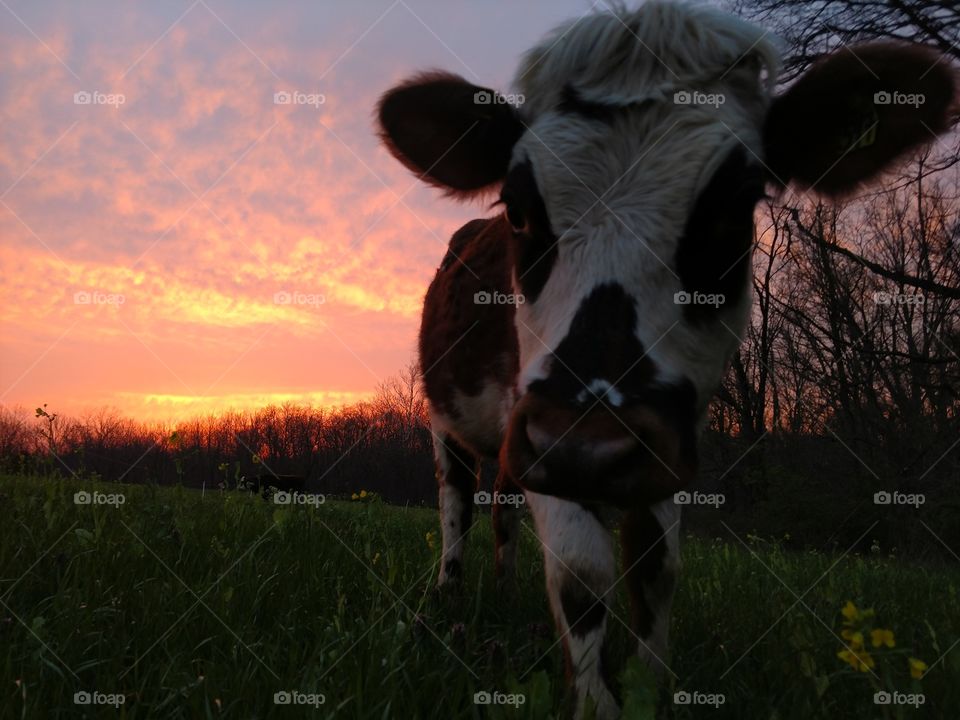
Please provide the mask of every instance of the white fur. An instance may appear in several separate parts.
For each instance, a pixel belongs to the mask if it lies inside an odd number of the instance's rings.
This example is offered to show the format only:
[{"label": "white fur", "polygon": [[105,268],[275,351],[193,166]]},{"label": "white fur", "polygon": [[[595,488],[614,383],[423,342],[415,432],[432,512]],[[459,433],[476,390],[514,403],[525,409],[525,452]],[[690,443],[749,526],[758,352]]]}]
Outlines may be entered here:
[{"label": "white fur", "polygon": [[449,580],[446,570],[447,560],[456,560],[462,565],[464,546],[464,534],[468,528],[461,528],[461,515],[463,508],[463,500],[456,489],[446,484],[446,478],[453,464],[460,461],[452,457],[449,452],[442,444],[442,435],[434,434],[434,453],[439,484],[439,500],[441,527],[442,549],[439,573],[437,583],[441,586]]},{"label": "white fur", "polygon": [[482,456],[495,457],[502,440],[511,409],[515,401],[513,389],[494,383],[487,383],[478,395],[467,395],[455,389],[453,404],[455,411],[453,415],[441,411],[430,405],[430,419],[431,427],[438,436],[449,435],[457,440],[463,446]]},{"label": "white fur", "polygon": [[586,100],[612,102],[620,104],[670,100],[676,90],[702,89],[705,84],[729,74],[731,66],[749,51],[767,71],[765,91],[773,91],[780,55],[765,30],[715,8],[660,0],[645,3],[633,12],[621,9],[593,14],[562,23],[525,54],[513,83],[525,95],[524,112],[535,118],[554,108],[564,84],[569,82]]},{"label": "white fur", "polygon": [[455,489],[445,484],[440,484],[440,505],[442,548],[438,585],[444,585],[449,579],[446,570],[447,561],[454,560],[462,564],[464,549],[464,534],[467,529],[461,527],[461,513],[463,509],[463,500]]}]

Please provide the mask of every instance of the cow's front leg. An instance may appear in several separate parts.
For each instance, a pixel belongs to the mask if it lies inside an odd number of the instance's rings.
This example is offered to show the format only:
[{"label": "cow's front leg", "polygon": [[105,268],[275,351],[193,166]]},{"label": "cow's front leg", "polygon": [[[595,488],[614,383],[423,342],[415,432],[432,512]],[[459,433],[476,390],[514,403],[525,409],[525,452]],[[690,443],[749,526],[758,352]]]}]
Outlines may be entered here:
[{"label": "cow's front leg", "polygon": [[681,509],[671,498],[650,506],[632,510],[625,515],[621,527],[622,560],[632,608],[632,623],[639,638],[639,655],[655,673],[662,674],[668,670],[668,634],[671,604],[680,567],[679,552],[679,529]]},{"label": "cow's front leg", "polygon": [[603,598],[615,583],[615,556],[611,535],[594,514],[579,504],[553,497],[527,492],[527,500],[543,547],[547,590],[552,611],[563,645],[569,680],[576,694],[576,718],[584,718],[587,698],[591,698],[595,707],[597,720],[607,720],[619,717],[620,709],[605,680],[601,660],[606,624],[607,608]]}]

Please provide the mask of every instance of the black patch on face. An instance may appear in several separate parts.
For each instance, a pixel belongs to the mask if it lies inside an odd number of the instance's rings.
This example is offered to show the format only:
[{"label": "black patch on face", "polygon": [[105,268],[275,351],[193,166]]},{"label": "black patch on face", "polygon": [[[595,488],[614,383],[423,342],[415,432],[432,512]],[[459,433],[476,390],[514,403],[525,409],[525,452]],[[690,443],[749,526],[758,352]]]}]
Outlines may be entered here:
[{"label": "black patch on face", "polygon": [[753,214],[756,203],[764,195],[764,175],[759,165],[748,165],[746,151],[738,146],[726,158],[697,199],[676,250],[675,261],[684,290],[688,293],[722,294],[726,300],[718,307],[708,304],[688,304],[683,307],[684,317],[692,322],[703,322],[715,317],[719,309],[736,303],[747,289],[751,247],[753,240]]},{"label": "black patch on face", "polygon": [[667,551],[666,541],[663,536],[665,529],[660,524],[649,508],[632,509],[624,518],[621,528],[621,543],[623,564],[627,569],[625,580],[631,600],[633,625],[642,638],[650,637],[655,619],[655,608],[651,608],[644,593],[644,588],[655,582],[664,568],[664,561]]},{"label": "black patch on face", "polygon": [[[597,286],[581,304],[572,321],[567,335],[556,348],[550,362],[548,377],[532,382],[528,390],[559,402],[569,404],[585,389],[584,384],[600,378],[615,384],[627,403],[639,399],[652,392],[649,387],[655,371],[655,365],[644,353],[644,348],[635,334],[637,315],[634,299],[618,284],[610,283]],[[588,393],[587,403],[591,404],[596,400]]]},{"label": "black patch on face", "polygon": [[570,85],[566,85],[563,89],[560,102],[557,109],[562,113],[575,114],[588,119],[608,123],[612,123],[616,112],[622,108],[616,105],[587,100],[581,96],[579,92]]},{"label": "black patch on face", "polygon": [[525,160],[512,168],[508,173],[501,192],[501,200],[505,204],[507,216],[515,230],[513,241],[510,245],[512,260],[516,275],[519,292],[523,294],[526,302],[535,302],[546,283],[557,257],[557,239],[551,227],[543,199],[539,191],[529,160]]},{"label": "black patch on face", "polygon": [[576,577],[569,576],[564,579],[560,592],[561,605],[571,634],[581,637],[600,627],[605,617],[607,606],[598,598]]}]

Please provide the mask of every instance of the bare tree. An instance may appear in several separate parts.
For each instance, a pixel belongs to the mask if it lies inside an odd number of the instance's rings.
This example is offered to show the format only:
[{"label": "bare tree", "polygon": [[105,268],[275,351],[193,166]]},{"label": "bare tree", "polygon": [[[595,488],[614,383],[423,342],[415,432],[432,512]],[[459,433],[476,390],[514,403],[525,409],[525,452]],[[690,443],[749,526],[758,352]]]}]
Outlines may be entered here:
[{"label": "bare tree", "polygon": [[945,55],[960,60],[960,6],[952,0],[730,0],[727,4],[736,12],[770,29],[784,40],[787,51],[784,80],[789,82],[800,74],[821,55],[840,46],[868,40],[893,40],[931,45]]}]

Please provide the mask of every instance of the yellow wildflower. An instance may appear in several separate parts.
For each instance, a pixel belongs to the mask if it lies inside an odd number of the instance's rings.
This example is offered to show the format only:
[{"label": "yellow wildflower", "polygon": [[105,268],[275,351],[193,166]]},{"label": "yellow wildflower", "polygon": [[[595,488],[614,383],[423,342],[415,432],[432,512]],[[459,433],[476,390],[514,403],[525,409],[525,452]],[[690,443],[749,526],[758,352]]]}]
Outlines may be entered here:
[{"label": "yellow wildflower", "polygon": [[850,626],[874,615],[874,609],[859,610],[853,602],[848,600],[846,605],[840,610],[845,619],[844,624]]},{"label": "yellow wildflower", "polygon": [[909,657],[908,661],[910,668],[911,677],[915,679],[921,679],[928,668],[927,664],[921,660],[913,657]]},{"label": "yellow wildflower", "polygon": [[866,650],[861,649],[857,650],[849,649],[845,649],[837,653],[838,658],[850,664],[853,669],[864,672],[875,667],[875,663],[872,657]]},{"label": "yellow wildflower", "polygon": [[435,547],[434,538],[435,536],[433,532],[427,532],[425,537],[428,546],[431,550]]},{"label": "yellow wildflower", "polygon": [[882,644],[889,648],[895,647],[895,640],[893,631],[885,629],[874,629],[870,631],[871,640],[873,647],[880,647]]},{"label": "yellow wildflower", "polygon": [[361,490],[359,495],[361,499],[367,497],[368,494],[366,490]]},{"label": "yellow wildflower", "polygon": [[357,500],[359,497],[357,493],[353,493],[351,496],[352,501],[353,500]]},{"label": "yellow wildflower", "polygon": [[848,645],[851,649],[856,650],[863,647],[863,636],[861,632],[848,629],[845,629],[841,631],[841,636],[848,641]]},{"label": "yellow wildflower", "polygon": [[860,614],[853,602],[848,600],[845,606],[841,610],[842,615],[845,617],[848,624],[853,622],[859,619]]}]

